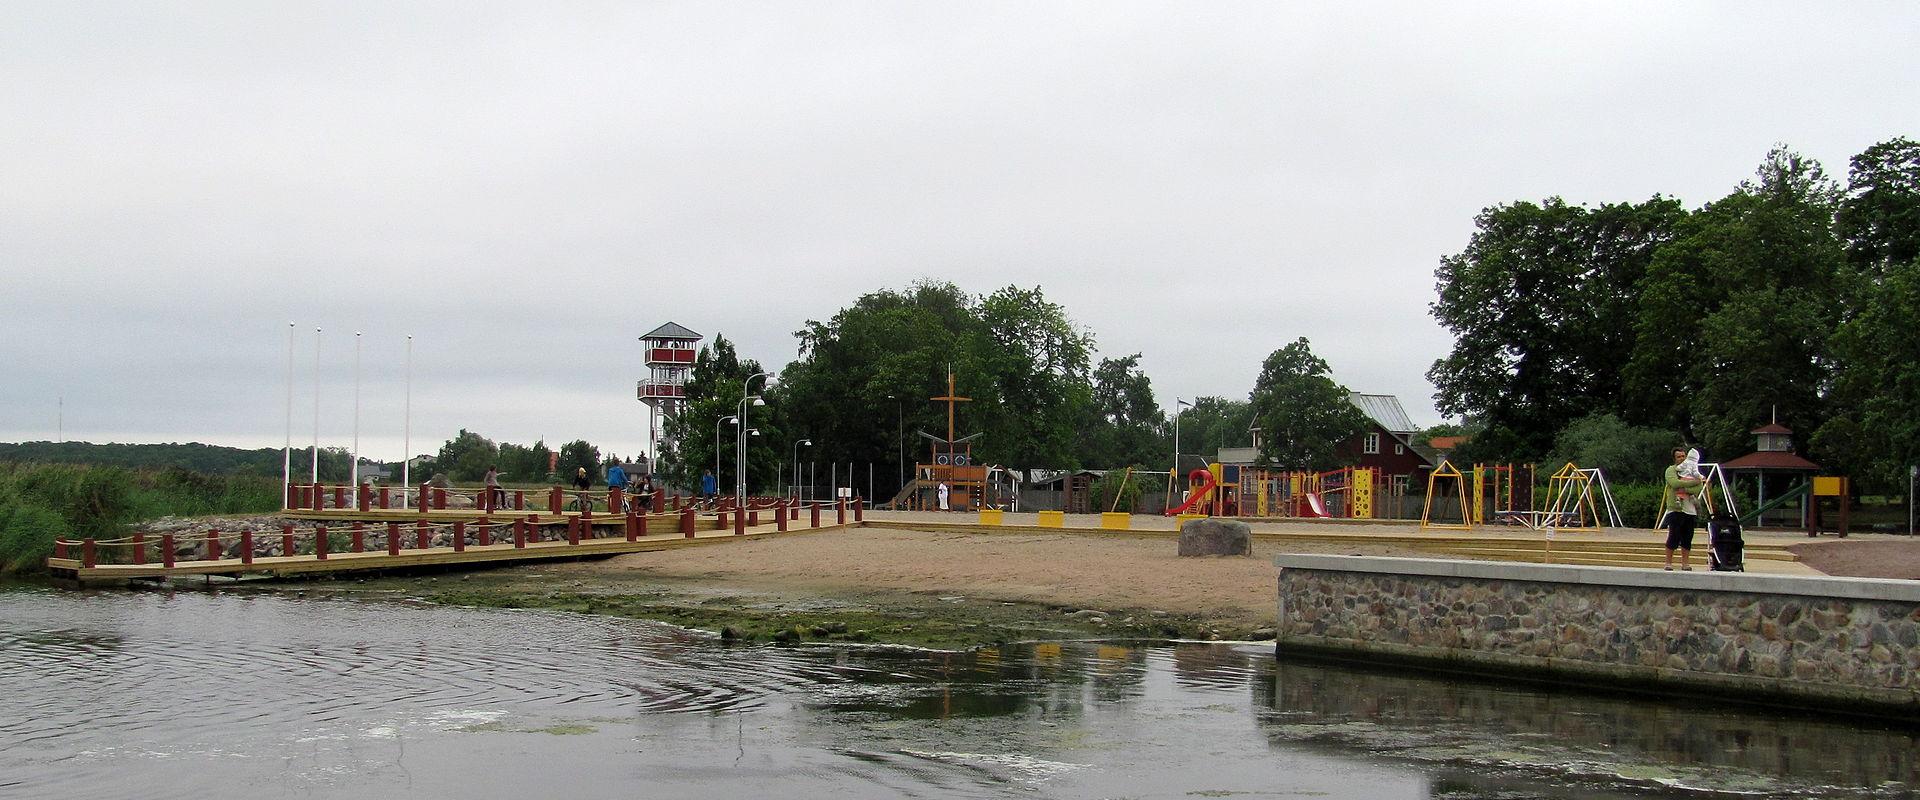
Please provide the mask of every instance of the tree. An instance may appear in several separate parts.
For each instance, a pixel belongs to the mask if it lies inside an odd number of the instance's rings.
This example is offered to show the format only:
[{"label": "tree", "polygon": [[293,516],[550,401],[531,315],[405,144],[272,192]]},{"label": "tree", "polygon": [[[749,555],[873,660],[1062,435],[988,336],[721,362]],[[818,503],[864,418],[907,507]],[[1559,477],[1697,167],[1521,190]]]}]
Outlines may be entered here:
[{"label": "tree", "polygon": [[1837,227],[1850,259],[1857,267],[1874,274],[1920,259],[1920,143],[1904,137],[1897,137],[1872,146],[1851,160],[1848,189],[1837,214]]},{"label": "tree", "polygon": [[499,449],[494,442],[478,434],[462,428],[453,439],[449,440],[441,447],[435,460],[436,470],[445,473],[452,481],[476,481],[483,477],[489,465],[496,463]]},{"label": "tree", "polygon": [[1619,377],[1633,351],[1638,286],[1657,249],[1672,238],[1675,226],[1687,216],[1677,201],[1656,196],[1641,204],[1609,204],[1594,208],[1570,206],[1556,197],[1539,204],[1521,202],[1487,208],[1475,220],[1478,229],[1463,252],[1443,259],[1436,273],[1438,298],[1430,308],[1436,319],[1457,337],[1449,355],[1435,362],[1427,375],[1437,388],[1438,407],[1445,413],[1479,417],[1488,430],[1479,437],[1479,448],[1498,447],[1507,458],[1532,458],[1546,453],[1555,432],[1574,419],[1595,411],[1620,409]]},{"label": "tree", "polygon": [[1349,392],[1328,377],[1328,365],[1312,353],[1308,340],[1303,337],[1268,355],[1249,400],[1262,430],[1259,458],[1262,465],[1285,469],[1326,470],[1342,465],[1338,450],[1343,443],[1366,428],[1368,418],[1349,401]]},{"label": "tree", "polygon": [[558,480],[558,476],[552,476],[549,468],[551,451],[542,441],[537,441],[530,447],[503,442],[499,446],[497,463],[505,479],[517,482],[536,482]]},{"label": "tree", "polygon": [[1811,440],[1816,459],[1825,465],[1854,475],[1864,488],[1875,490],[1895,489],[1906,484],[1906,467],[1920,463],[1920,337],[1914,336],[1914,320],[1920,320],[1920,258],[1887,269],[1883,279],[1864,288],[1854,315],[1841,325],[1831,341],[1836,369],[1833,397],[1833,415],[1823,422]]},{"label": "tree", "polygon": [[1674,240],[1659,248],[1641,287],[1634,348],[1626,373],[1626,394],[1636,405],[1629,419],[1682,432],[1716,458],[1744,451],[1748,430],[1777,407],[1783,420],[1817,420],[1821,414],[1821,393],[1827,383],[1826,338],[1839,319],[1838,278],[1844,258],[1831,221],[1839,191],[1815,163],[1781,147],[1770,152],[1751,182],[1681,221]]},{"label": "tree", "polygon": [[586,469],[590,479],[596,481],[601,477],[599,450],[585,440],[576,440],[563,445],[560,449],[558,463],[558,481],[570,482],[579,468]]},{"label": "tree", "polygon": [[[1180,449],[1184,455],[1196,455],[1211,461],[1220,448],[1249,446],[1253,443],[1251,429],[1256,424],[1253,405],[1247,401],[1213,396],[1203,396],[1194,400],[1192,408],[1180,415]],[[1154,464],[1164,463],[1165,455],[1145,462]],[[1182,465],[1192,463],[1184,460]]]},{"label": "tree", "polygon": [[1136,353],[1121,359],[1104,358],[1093,372],[1090,409],[1094,416],[1080,429],[1082,436],[1080,454],[1084,463],[1103,467],[1119,464],[1156,463],[1167,456],[1169,436],[1164,416],[1154,399],[1151,381],[1137,366],[1142,354]]},{"label": "tree", "polygon": [[1671,449],[1681,443],[1673,433],[1659,429],[1632,426],[1611,413],[1600,413],[1581,418],[1568,425],[1557,435],[1551,457],[1545,462],[1552,470],[1570,461],[1584,468],[1602,468],[1612,483],[1653,482],[1662,479],[1665,467],[1672,463]]},{"label": "tree", "polygon": [[[715,476],[723,492],[730,493],[735,483],[736,446],[739,427],[731,423],[719,424],[720,419],[738,414],[747,377],[763,371],[758,361],[739,359],[734,344],[723,335],[716,335],[714,341],[700,350],[684,386],[685,406],[680,414],[665,425],[672,448],[662,457],[666,465],[661,470],[675,485],[698,488],[703,471],[713,469],[716,462],[715,439],[716,429],[722,436],[718,457],[720,470]],[[771,486],[786,455],[775,448],[785,444],[778,421],[781,392],[766,387],[765,378],[755,379],[753,387],[768,405],[748,409],[748,426],[761,432],[760,436],[748,436],[747,461],[750,488]]]}]

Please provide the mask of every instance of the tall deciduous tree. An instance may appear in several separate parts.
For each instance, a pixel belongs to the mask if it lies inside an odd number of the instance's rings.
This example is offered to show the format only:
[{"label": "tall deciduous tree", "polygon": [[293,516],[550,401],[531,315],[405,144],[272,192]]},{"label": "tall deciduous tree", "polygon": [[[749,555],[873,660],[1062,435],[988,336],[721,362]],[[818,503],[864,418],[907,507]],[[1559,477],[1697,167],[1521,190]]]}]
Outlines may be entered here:
[{"label": "tall deciduous tree", "polygon": [[1085,463],[1103,467],[1118,465],[1159,463],[1168,455],[1166,421],[1154,398],[1150,378],[1137,366],[1142,355],[1137,353],[1120,359],[1103,358],[1092,376],[1092,410],[1096,418],[1082,429],[1081,447]]},{"label": "tall deciduous tree", "polygon": [[454,438],[443,444],[435,460],[436,470],[446,473],[449,479],[456,481],[472,481],[480,479],[497,458],[498,449],[494,442],[474,432],[462,428]]},{"label": "tall deciduous tree", "polygon": [[1675,226],[1687,216],[1677,201],[1657,196],[1641,204],[1611,204],[1593,208],[1571,206],[1556,197],[1539,204],[1523,202],[1487,208],[1475,220],[1478,229],[1463,252],[1443,259],[1436,273],[1438,298],[1430,310],[1457,337],[1451,352],[1428,371],[1442,412],[1477,417],[1485,422],[1476,444],[1520,458],[1544,456],[1560,427],[1589,413],[1620,409],[1620,376],[1633,350],[1637,287],[1657,249],[1672,238]]},{"label": "tall deciduous tree", "polygon": [[1904,137],[1897,137],[1872,146],[1851,160],[1848,189],[1837,214],[1837,225],[1851,262],[1873,275],[1920,258],[1920,143]]},{"label": "tall deciduous tree", "polygon": [[[718,422],[739,412],[747,377],[763,371],[758,361],[740,359],[733,343],[723,335],[717,335],[711,344],[701,347],[684,387],[685,405],[681,413],[665,426],[673,447],[663,455],[664,467],[660,470],[676,485],[697,490],[703,471],[719,467],[716,477],[722,491],[730,493],[736,482],[736,450],[740,426]],[[766,386],[767,378],[756,378],[752,385],[753,392],[763,397],[768,405],[749,408],[747,426],[760,431],[760,436],[747,436],[747,462],[750,492],[773,487],[785,453],[775,453],[785,441],[777,421],[780,394]],[[715,451],[716,432],[719,440],[718,459]]]},{"label": "tall deciduous tree", "polygon": [[1832,228],[1839,190],[1816,163],[1782,147],[1770,152],[1751,182],[1685,219],[1674,240],[1659,249],[1642,284],[1633,355],[1627,370],[1627,395],[1636,401],[1636,417],[1687,433],[1714,458],[1730,458],[1749,447],[1747,431],[1777,408],[1783,422],[1809,427],[1820,417],[1822,392],[1826,384],[1827,338],[1837,321],[1840,304],[1836,294],[1843,255]]},{"label": "tall deciduous tree", "polygon": [[1282,469],[1328,470],[1341,465],[1340,446],[1366,428],[1367,417],[1349,401],[1349,392],[1330,378],[1328,364],[1312,353],[1308,340],[1303,337],[1272,353],[1265,361],[1249,401],[1262,431],[1259,457],[1262,464]]}]

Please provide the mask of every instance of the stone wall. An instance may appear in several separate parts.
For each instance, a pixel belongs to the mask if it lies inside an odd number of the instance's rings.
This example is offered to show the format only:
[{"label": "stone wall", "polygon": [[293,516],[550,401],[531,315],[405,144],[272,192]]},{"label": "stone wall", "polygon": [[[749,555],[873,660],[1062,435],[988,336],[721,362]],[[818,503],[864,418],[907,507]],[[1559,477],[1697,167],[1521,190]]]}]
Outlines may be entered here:
[{"label": "stone wall", "polygon": [[1803,702],[1920,710],[1920,582],[1647,570],[1443,560],[1328,556],[1281,556],[1275,562],[1280,567],[1278,648],[1402,658],[1475,671],[1510,670],[1681,690],[1704,689]]}]

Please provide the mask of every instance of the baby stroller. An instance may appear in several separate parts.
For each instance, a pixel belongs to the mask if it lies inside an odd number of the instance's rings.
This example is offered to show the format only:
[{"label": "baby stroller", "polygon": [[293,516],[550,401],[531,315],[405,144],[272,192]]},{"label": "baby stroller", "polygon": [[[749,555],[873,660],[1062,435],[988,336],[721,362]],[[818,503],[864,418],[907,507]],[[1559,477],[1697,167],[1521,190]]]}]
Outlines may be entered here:
[{"label": "baby stroller", "polygon": [[1709,568],[1714,571],[1744,571],[1744,542],[1740,523],[1732,513],[1722,511],[1713,515],[1708,524],[1710,546],[1709,555]]}]

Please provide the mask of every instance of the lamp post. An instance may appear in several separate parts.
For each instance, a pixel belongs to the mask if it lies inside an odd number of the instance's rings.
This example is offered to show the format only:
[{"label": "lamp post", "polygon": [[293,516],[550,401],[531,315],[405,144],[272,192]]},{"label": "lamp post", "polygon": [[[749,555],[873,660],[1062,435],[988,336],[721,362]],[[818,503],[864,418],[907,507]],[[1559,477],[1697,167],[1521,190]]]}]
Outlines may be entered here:
[{"label": "lamp post", "polygon": [[743,396],[739,407],[737,424],[742,431],[737,444],[736,457],[736,469],[737,495],[743,503],[747,492],[747,481],[744,469],[744,463],[746,451],[746,437],[744,433],[747,420],[746,414],[749,405],[764,405],[764,399],[749,393],[753,379],[772,376],[768,372],[756,372],[743,380]]},{"label": "lamp post", "polygon": [[413,336],[409,333],[406,337],[405,376],[405,385],[403,449],[403,476],[400,493],[401,508],[407,508],[407,487],[411,486],[410,479],[410,465],[412,458],[410,442],[411,420],[411,396],[412,350]]},{"label": "lamp post", "polygon": [[283,473],[282,508],[290,507],[289,497],[291,478],[291,463],[290,459],[293,404],[293,388],[295,377],[295,339],[296,323],[289,321],[286,399],[286,430],[283,451]]},{"label": "lamp post", "polygon": [[800,477],[797,458],[797,448],[803,445],[810,446],[814,443],[809,439],[801,439],[795,441],[791,449],[794,468],[793,481],[793,486],[797,489]]},{"label": "lamp post", "polygon": [[1166,494],[1168,504],[1172,503],[1175,475],[1178,471],[1178,465],[1180,433],[1180,417],[1184,408],[1190,408],[1191,404],[1176,397],[1176,406],[1174,438],[1173,465],[1168,475]]},{"label": "lamp post", "polygon": [[353,442],[352,463],[350,473],[350,483],[354,486],[355,498],[359,497],[358,463],[360,459],[359,452],[359,421],[361,378],[361,343],[362,332],[356,330],[355,335],[354,385]]},{"label": "lamp post", "polygon": [[715,437],[714,472],[715,480],[717,484],[720,468],[720,426],[737,422],[738,417],[734,415],[720,415],[716,421]]}]

